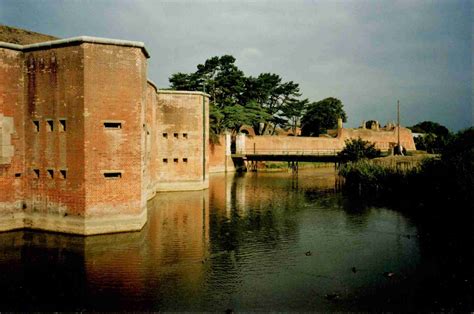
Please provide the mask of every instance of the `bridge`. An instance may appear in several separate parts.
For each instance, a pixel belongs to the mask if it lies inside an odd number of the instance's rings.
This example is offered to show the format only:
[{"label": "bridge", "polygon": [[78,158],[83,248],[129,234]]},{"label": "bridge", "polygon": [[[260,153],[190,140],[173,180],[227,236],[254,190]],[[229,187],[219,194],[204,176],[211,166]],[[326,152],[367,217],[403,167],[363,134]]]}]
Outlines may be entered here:
[{"label": "bridge", "polygon": [[299,162],[330,162],[337,163],[339,159],[338,154],[341,150],[333,149],[326,149],[310,150],[306,149],[288,150],[282,150],[262,149],[258,150],[244,150],[236,151],[236,153],[231,155],[236,164],[245,164],[246,168],[251,171],[257,171],[257,163],[263,161],[279,161],[288,162],[288,167],[294,172],[298,172]]}]

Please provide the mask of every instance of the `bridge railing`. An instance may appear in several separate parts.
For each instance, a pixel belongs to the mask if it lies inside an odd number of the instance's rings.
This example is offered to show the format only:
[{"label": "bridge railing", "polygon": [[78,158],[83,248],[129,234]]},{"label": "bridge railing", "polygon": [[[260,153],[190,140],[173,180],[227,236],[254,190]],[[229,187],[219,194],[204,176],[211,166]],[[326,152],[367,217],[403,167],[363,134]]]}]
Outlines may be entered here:
[{"label": "bridge railing", "polygon": [[249,149],[245,150],[240,150],[236,151],[236,155],[271,155],[276,156],[274,155],[282,156],[280,155],[299,156],[336,156],[342,149],[338,149],[324,150],[325,149],[317,150],[313,150],[301,149],[293,150],[295,149],[289,150],[284,150],[256,149]]}]

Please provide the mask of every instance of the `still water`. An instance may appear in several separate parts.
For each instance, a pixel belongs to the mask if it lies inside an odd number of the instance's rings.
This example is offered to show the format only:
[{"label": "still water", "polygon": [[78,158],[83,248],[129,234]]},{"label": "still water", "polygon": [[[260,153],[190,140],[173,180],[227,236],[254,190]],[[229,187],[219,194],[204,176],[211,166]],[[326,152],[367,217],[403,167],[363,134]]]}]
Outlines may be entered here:
[{"label": "still water", "polygon": [[88,237],[84,238],[57,234],[26,231],[0,233],[0,301],[2,310],[54,309],[59,310],[171,310],[251,311],[264,310],[296,311],[307,310],[332,311],[336,310],[409,309],[431,308],[430,300],[423,300],[423,284],[436,276],[436,263],[420,249],[420,237],[416,225],[400,213],[385,208],[361,207],[334,191],[334,169],[314,169],[300,172],[297,178],[286,172],[215,175],[211,177],[210,187],[207,191],[162,193],[149,202],[149,220],[145,228],[140,232]]}]

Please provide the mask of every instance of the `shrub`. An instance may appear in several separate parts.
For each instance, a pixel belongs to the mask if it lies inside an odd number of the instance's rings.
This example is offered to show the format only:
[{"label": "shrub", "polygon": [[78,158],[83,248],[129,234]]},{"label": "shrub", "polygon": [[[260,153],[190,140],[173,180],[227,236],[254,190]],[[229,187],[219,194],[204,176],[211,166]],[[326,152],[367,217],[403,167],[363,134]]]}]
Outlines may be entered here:
[{"label": "shrub", "polygon": [[356,139],[346,140],[344,149],[338,154],[342,162],[357,161],[363,159],[369,159],[378,157],[381,155],[381,151],[375,148],[375,144],[365,141],[360,138]]}]

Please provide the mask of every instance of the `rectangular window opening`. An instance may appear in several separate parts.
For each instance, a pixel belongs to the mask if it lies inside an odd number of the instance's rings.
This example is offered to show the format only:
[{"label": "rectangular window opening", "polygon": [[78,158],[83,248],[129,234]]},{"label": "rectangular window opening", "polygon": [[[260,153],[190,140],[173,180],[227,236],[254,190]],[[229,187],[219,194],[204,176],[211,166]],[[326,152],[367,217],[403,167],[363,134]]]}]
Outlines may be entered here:
[{"label": "rectangular window opening", "polygon": [[122,129],[122,123],[120,122],[104,122],[104,127],[107,129]]},{"label": "rectangular window opening", "polygon": [[186,163],[188,162],[188,158],[183,158],[183,162]]},{"label": "rectangular window opening", "polygon": [[187,139],[188,138],[188,134],[187,133],[183,133],[183,138]]},{"label": "rectangular window opening", "polygon": [[178,163],[178,158],[175,158],[173,159],[174,163]]},{"label": "rectangular window opening", "polygon": [[52,169],[47,169],[48,177],[51,179],[55,178],[54,177],[54,170]]},{"label": "rectangular window opening", "polygon": [[103,174],[106,179],[117,179],[122,178],[122,172],[106,172],[104,173]]},{"label": "rectangular window opening", "polygon": [[17,178],[21,177],[21,173],[15,173],[15,177]]},{"label": "rectangular window opening", "polygon": [[46,121],[47,123],[47,131],[50,132],[54,131],[54,121],[52,120],[48,120]]},{"label": "rectangular window opening", "polygon": [[60,130],[62,132],[66,132],[66,121],[65,119],[61,119],[59,120]]},{"label": "rectangular window opening", "polygon": [[178,138],[179,134],[178,133],[174,133],[174,137],[177,138]]},{"label": "rectangular window opening", "polygon": [[168,138],[168,134],[167,133],[163,133],[163,138]]},{"label": "rectangular window opening", "polygon": [[167,158],[163,158],[163,163],[168,163],[168,159]]},{"label": "rectangular window opening", "polygon": [[61,180],[62,179],[66,179],[67,177],[67,170],[61,170],[59,171],[60,175]]},{"label": "rectangular window opening", "polygon": [[33,171],[35,178],[38,178],[36,179],[40,178],[40,170],[38,169],[33,169]]},{"label": "rectangular window opening", "polygon": [[41,131],[40,130],[40,124],[38,120],[33,120],[34,131],[37,132]]}]

